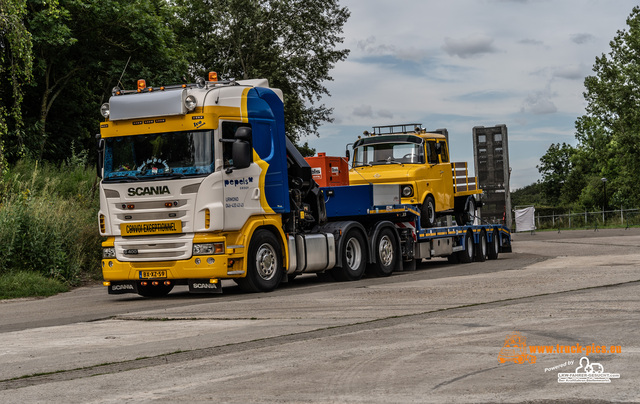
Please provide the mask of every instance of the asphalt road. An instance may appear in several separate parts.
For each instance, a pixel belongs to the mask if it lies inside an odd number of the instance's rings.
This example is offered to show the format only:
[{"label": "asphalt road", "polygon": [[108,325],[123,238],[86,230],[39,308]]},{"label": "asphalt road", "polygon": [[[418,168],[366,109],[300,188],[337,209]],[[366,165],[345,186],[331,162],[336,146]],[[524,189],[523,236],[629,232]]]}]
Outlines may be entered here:
[{"label": "asphalt road", "polygon": [[[640,294],[640,229],[623,230],[570,231],[514,235],[514,253],[501,255],[497,261],[452,265],[443,260],[424,261],[417,270],[350,283],[322,283],[314,276],[301,277],[269,294],[244,294],[225,282],[224,295],[191,295],[178,288],[164,299],[146,299],[133,295],[109,296],[103,286],[87,287],[46,299],[21,299],[0,302],[0,403],[49,402],[223,402],[254,403],[276,402],[349,403],[433,402],[640,402],[639,376]],[[499,362],[505,338],[517,331],[528,355],[537,357],[534,363]],[[584,356],[602,372],[584,383],[559,383],[558,373],[575,373]],[[579,347],[620,347],[620,352],[587,354],[570,351]],[[567,347],[567,352],[531,353],[535,346]],[[609,383],[597,383],[605,373],[613,374]]]}]

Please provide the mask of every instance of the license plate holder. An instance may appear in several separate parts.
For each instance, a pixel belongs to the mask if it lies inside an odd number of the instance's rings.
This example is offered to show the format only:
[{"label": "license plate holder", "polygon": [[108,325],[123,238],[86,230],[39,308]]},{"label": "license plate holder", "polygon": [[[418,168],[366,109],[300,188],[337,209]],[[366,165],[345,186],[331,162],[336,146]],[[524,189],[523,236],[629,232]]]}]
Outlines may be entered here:
[{"label": "license plate holder", "polygon": [[139,274],[139,279],[166,279],[167,277],[167,271],[165,270],[150,270],[146,271],[140,271]]}]

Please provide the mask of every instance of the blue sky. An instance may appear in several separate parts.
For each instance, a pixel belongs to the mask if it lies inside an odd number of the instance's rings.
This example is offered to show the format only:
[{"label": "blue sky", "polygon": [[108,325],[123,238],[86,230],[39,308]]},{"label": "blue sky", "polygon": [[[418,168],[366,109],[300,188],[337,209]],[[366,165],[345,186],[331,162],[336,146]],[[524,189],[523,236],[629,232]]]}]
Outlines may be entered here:
[{"label": "blue sky", "polygon": [[452,161],[466,161],[473,165],[472,127],[507,124],[511,169],[511,190],[531,184],[540,178],[536,166],[551,143],[565,142],[575,146],[575,119],[585,113],[583,78],[591,74],[595,58],[610,51],[609,43],[619,30],[626,29],[626,20],[637,2],[625,0],[439,0],[342,0],[340,4],[350,9],[352,15],[344,28],[344,47],[352,50],[347,60],[337,64],[331,75],[335,81],[325,83],[332,95],[319,101],[334,109],[334,122],[320,127],[320,138],[306,138],[311,146],[330,155],[344,155],[345,146],[374,125],[383,125],[418,122],[428,129],[448,128]]}]

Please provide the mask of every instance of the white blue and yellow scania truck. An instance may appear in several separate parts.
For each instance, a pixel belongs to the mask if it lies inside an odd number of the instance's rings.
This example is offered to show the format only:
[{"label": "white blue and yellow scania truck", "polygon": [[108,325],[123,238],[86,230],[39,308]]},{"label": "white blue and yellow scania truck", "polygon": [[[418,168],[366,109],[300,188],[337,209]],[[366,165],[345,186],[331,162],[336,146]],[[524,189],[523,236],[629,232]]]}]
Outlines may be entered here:
[{"label": "white blue and yellow scania truck", "polygon": [[339,280],[358,280],[366,271],[379,276],[389,275],[395,270],[415,268],[415,260],[441,256],[464,262],[497,257],[499,252],[511,250],[509,230],[499,225],[469,225],[421,229],[418,210],[412,205],[401,205],[400,186],[370,184],[320,188],[313,180],[310,167],[285,135],[283,95],[280,90],[269,88],[267,80],[218,81],[214,72],[207,79],[199,78],[196,83],[154,88],[139,79],[137,90],[125,91],[115,87],[109,101],[100,108],[103,116],[98,141],[100,188],[99,232],[104,237],[102,267],[104,282],[110,294],[137,293],[143,296],[161,296],[170,292],[175,285],[186,285],[193,293],[220,293],[222,279],[232,279],[246,291],[271,291],[282,282],[304,273],[316,273]]}]

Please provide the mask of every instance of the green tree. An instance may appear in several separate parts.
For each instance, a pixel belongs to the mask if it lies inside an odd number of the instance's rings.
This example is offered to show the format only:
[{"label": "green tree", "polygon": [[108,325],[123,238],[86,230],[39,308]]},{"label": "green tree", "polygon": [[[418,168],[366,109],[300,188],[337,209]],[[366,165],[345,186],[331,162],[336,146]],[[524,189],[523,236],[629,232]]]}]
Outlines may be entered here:
[{"label": "green tree", "polygon": [[561,201],[565,185],[572,168],[571,158],[575,151],[573,147],[565,143],[553,144],[550,145],[546,153],[540,158],[540,165],[536,166],[542,177],[542,188],[546,195],[549,203],[553,205],[558,205]]},{"label": "green tree", "polygon": [[[640,119],[640,7],[634,7],[626,22],[629,29],[618,31],[615,37],[610,43],[611,51],[597,58],[593,68],[595,74],[585,79],[586,91],[584,95],[587,102],[586,115],[577,123],[580,157],[585,164],[590,164],[591,168],[587,172],[592,176],[587,182],[590,189],[582,195],[593,195],[598,188],[602,188],[600,177],[608,178],[607,188],[611,198],[604,203],[610,203],[616,206],[637,207],[640,193]],[[582,200],[582,204],[595,203],[592,196],[589,200]]]},{"label": "green tree", "polygon": [[0,131],[0,179],[6,164],[4,145],[7,135],[11,132],[21,137],[23,129],[22,109],[23,93],[22,86],[31,79],[32,65],[32,43],[31,36],[24,24],[24,20],[26,13],[26,0],[0,0]]},{"label": "green tree", "polygon": [[70,155],[69,145],[73,143],[85,149],[93,148],[93,138],[99,124],[99,107],[122,76],[120,85],[132,89],[137,78],[151,78],[161,83],[176,83],[187,71],[186,57],[170,24],[175,17],[174,7],[162,0],[29,0],[26,24],[33,37],[34,69],[32,85],[25,91],[24,113],[27,130],[21,144],[16,140],[11,146],[13,160],[20,156],[14,151],[25,149],[29,156],[51,160],[62,160]]},{"label": "green tree", "polygon": [[[337,0],[207,0],[196,2],[185,0],[176,0],[180,7],[179,30],[181,38],[189,38],[193,57],[192,71],[203,76],[210,69],[218,72],[224,78],[248,79],[253,78],[267,78],[272,86],[282,90],[285,98],[285,129],[293,143],[298,143],[303,135],[317,134],[317,129],[321,123],[334,121],[331,117],[332,110],[323,104],[315,105],[325,95],[331,95],[323,83],[332,79],[329,73],[336,63],[345,59],[350,51],[336,48],[343,40],[341,35],[343,27],[350,14],[346,7],[340,7]],[[305,153],[313,153],[308,147]]]}]

